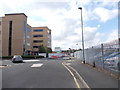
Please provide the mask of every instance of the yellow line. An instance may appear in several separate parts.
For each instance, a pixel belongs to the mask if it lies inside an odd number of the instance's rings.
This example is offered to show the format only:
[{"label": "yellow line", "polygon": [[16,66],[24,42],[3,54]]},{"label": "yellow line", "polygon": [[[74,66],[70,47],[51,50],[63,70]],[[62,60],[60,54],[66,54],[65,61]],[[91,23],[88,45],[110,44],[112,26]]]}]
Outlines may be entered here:
[{"label": "yellow line", "polygon": [[62,63],[65,68],[69,71],[73,78],[76,84],[77,88],[80,88],[80,86],[78,82],[77,81],[77,80],[74,75],[68,67],[67,67]]}]

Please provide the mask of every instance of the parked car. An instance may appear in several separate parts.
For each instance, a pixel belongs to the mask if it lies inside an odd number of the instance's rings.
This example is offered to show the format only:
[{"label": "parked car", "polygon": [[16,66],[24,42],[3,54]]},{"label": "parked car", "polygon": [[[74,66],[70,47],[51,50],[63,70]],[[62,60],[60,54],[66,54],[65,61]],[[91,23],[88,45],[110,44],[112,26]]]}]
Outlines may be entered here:
[{"label": "parked car", "polygon": [[57,56],[51,56],[50,59],[56,59],[60,57]]},{"label": "parked car", "polygon": [[23,58],[19,55],[15,55],[14,57],[13,55],[12,62],[14,63],[19,62],[23,62]]}]

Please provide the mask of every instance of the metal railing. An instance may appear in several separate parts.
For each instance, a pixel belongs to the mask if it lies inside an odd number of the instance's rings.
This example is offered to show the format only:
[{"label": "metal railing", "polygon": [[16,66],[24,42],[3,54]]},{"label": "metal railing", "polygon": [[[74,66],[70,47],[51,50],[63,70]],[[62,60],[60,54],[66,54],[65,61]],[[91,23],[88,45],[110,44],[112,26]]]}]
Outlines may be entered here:
[{"label": "metal railing", "polygon": [[[106,43],[96,46],[95,46],[85,49],[85,63],[92,65],[95,67],[97,67],[103,69],[104,69],[115,74],[119,74],[120,72],[120,59],[119,61],[120,57],[120,49],[119,45],[120,47],[119,43],[120,44],[119,40],[116,40]],[[82,61],[83,57],[82,56],[82,52],[84,51],[80,50],[82,51],[78,51],[74,53],[74,56],[78,59]]]}]

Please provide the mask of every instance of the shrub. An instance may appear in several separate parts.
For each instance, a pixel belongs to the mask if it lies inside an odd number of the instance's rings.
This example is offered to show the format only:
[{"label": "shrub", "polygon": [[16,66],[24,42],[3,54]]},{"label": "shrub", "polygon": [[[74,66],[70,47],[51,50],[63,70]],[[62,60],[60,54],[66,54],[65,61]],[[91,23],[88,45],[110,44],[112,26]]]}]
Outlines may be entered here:
[{"label": "shrub", "polygon": [[[40,58],[44,58],[44,56],[22,56],[23,59],[33,59]],[[12,59],[13,56],[4,56],[0,57],[0,58],[5,59]]]},{"label": "shrub", "polygon": [[13,56],[3,56],[0,58],[5,59],[12,59]]},{"label": "shrub", "polygon": [[24,58],[28,59],[32,59],[39,58],[44,58],[44,56],[22,56],[23,60]]}]

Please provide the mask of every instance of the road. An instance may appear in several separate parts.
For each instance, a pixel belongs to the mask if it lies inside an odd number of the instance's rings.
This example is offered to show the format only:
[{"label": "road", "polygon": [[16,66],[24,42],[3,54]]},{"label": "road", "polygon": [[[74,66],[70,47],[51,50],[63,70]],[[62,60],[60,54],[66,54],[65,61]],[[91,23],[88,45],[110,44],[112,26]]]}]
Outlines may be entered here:
[{"label": "road", "polygon": [[2,67],[2,88],[91,88],[94,90],[93,88],[109,88],[109,90],[118,90],[119,85],[118,80],[108,75],[103,72],[99,71],[94,68],[84,64],[80,63],[80,61],[78,60],[68,60],[58,59],[60,60],[54,59],[36,59],[32,60],[24,60],[24,63],[13,63],[9,60],[3,60],[3,66],[5,67]]},{"label": "road", "polygon": [[5,60],[3,61],[3,65],[7,64],[9,66],[4,67],[2,71],[2,81],[3,79],[2,84],[3,88],[77,88],[73,78],[72,76],[62,64],[65,61],[61,60],[47,60],[43,59],[45,60],[32,60],[34,61],[27,60],[27,62],[23,63],[11,63],[11,61]]}]

